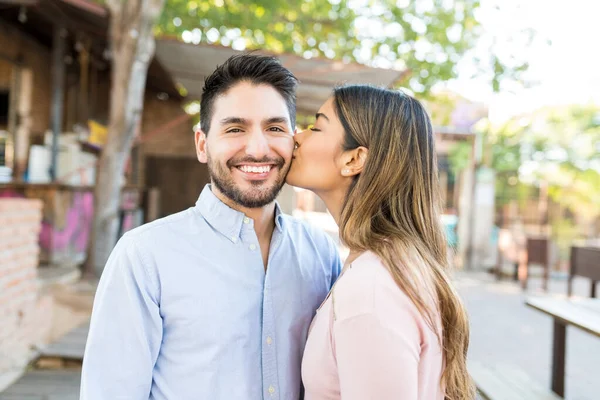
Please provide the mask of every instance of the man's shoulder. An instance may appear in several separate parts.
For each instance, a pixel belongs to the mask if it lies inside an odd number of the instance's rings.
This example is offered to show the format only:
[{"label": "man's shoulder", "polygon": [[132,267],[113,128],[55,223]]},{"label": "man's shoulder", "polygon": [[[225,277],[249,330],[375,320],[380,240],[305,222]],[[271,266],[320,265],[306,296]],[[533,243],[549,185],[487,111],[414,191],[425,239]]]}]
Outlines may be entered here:
[{"label": "man's shoulder", "polygon": [[290,235],[293,240],[300,240],[303,242],[309,242],[316,246],[319,249],[333,249],[337,248],[337,232],[331,231],[327,231],[306,220],[286,214],[282,214],[284,228]]},{"label": "man's shoulder", "polygon": [[179,234],[185,234],[191,232],[195,225],[197,228],[197,221],[198,217],[195,213],[193,208],[189,208],[180,212],[146,223],[127,232],[126,236],[132,240],[145,242],[149,240],[162,240],[175,237]]}]

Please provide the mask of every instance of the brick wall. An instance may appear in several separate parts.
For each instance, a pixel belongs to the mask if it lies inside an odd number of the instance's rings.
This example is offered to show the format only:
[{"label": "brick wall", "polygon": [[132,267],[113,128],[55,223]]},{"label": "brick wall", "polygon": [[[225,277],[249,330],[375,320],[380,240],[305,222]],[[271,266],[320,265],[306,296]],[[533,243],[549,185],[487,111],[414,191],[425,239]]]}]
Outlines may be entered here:
[{"label": "brick wall", "polygon": [[0,374],[7,373],[21,368],[29,362],[34,348],[43,342],[49,332],[51,321],[51,298],[40,296],[37,278],[38,254],[39,254],[38,239],[41,224],[42,201],[33,199],[0,199],[0,366]]}]

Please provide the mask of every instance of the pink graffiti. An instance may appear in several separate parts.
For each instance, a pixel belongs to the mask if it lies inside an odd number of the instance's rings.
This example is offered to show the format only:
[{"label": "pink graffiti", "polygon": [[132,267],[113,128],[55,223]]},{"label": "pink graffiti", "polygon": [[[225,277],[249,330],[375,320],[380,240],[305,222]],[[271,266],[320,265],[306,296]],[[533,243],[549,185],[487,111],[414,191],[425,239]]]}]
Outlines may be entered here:
[{"label": "pink graffiti", "polygon": [[68,209],[65,218],[65,225],[62,230],[57,228],[50,223],[43,220],[40,236],[40,245],[42,249],[50,251],[59,251],[66,250],[70,248],[79,252],[84,252],[87,248],[93,215],[93,194],[89,192],[75,192],[73,195],[73,200],[71,205]]},{"label": "pink graffiti", "polygon": [[[39,243],[42,250],[47,252],[71,250],[82,252],[86,251],[93,217],[93,193],[89,192],[74,192],[72,203],[66,212],[64,228],[60,229],[56,228],[54,221],[43,220],[39,237]],[[25,198],[25,195],[14,190],[10,189],[0,190],[0,198]]]}]

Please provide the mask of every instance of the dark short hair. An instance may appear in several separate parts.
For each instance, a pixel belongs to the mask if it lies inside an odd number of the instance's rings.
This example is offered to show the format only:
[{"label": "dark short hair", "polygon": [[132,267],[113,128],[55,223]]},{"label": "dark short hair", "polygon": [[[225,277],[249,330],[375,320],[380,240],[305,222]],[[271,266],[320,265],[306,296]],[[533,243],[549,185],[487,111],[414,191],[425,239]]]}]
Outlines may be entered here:
[{"label": "dark short hair", "polygon": [[292,130],[295,126],[296,114],[296,90],[298,81],[291,71],[281,65],[280,61],[275,57],[247,53],[231,56],[224,64],[218,66],[210,76],[206,78],[201,99],[200,118],[201,129],[208,134],[213,113],[213,106],[216,98],[225,93],[232,87],[240,82],[247,82],[257,85],[268,85],[274,88],[285,99],[289,113]]}]

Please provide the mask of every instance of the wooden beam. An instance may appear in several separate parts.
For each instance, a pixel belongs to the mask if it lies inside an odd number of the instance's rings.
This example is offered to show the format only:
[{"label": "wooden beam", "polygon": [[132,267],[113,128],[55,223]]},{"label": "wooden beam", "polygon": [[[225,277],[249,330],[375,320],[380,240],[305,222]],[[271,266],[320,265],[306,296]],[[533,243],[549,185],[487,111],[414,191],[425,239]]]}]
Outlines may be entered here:
[{"label": "wooden beam", "polygon": [[23,61],[22,58],[22,48],[26,48],[30,50],[44,54],[48,54],[48,48],[40,43],[37,39],[32,36],[25,30],[24,30],[22,25],[13,23],[9,21],[0,19],[0,28],[9,35],[16,36],[19,38],[20,44],[20,49],[9,52],[6,49],[0,50],[0,58],[4,59],[9,62],[20,65]]},{"label": "wooden beam", "polygon": [[102,17],[108,16],[108,10],[104,7],[87,0],[60,0],[64,3],[69,4],[78,8]]},{"label": "wooden beam", "polygon": [[62,130],[64,101],[65,64],[64,62],[66,43],[66,31],[61,24],[55,24],[53,34],[52,64],[52,83],[53,87],[52,92],[51,112],[52,128],[52,153],[50,169],[50,180],[55,181],[57,177],[58,149],[58,144],[59,136]]},{"label": "wooden beam", "polygon": [[0,0],[0,4],[15,5],[21,5],[28,6],[37,5],[39,2],[39,0]]}]

